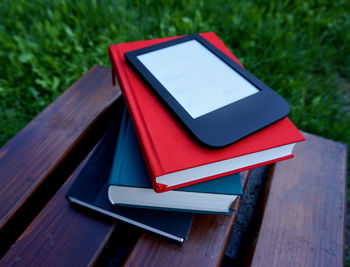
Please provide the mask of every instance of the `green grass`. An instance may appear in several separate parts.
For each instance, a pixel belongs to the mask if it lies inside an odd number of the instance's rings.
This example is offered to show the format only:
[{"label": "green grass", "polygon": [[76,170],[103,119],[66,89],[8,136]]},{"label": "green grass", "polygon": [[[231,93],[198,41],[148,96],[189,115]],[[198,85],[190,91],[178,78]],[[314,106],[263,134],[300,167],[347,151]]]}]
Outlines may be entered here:
[{"label": "green grass", "polygon": [[209,31],[215,31],[244,65],[250,71],[287,99],[291,106],[290,118],[300,129],[345,143],[350,144],[350,0],[330,1],[221,1],[167,0],[73,1],[56,0],[46,1],[32,1],[26,0],[10,1],[0,0],[0,147],[93,65],[98,64],[110,66],[107,53],[108,46],[115,43]]},{"label": "green grass", "polygon": [[350,6],[349,1],[274,1],[104,1],[36,1],[0,1],[0,4],[0,89],[0,146],[17,132],[65,89],[96,63],[109,66],[107,51],[108,46],[115,43],[199,32],[213,31],[217,33],[249,70],[288,100],[291,106],[290,118],[300,129],[350,144],[350,88],[349,84],[350,72]]},{"label": "green grass", "polygon": [[245,67],[287,99],[291,106],[290,118],[301,129],[350,144],[350,34],[350,1],[275,1],[131,1],[58,1],[25,1],[0,1],[0,17],[2,21],[0,28],[0,145],[3,144],[71,84],[96,63],[109,66],[107,51],[108,46],[115,43],[199,32],[213,31],[217,33],[243,63]]}]

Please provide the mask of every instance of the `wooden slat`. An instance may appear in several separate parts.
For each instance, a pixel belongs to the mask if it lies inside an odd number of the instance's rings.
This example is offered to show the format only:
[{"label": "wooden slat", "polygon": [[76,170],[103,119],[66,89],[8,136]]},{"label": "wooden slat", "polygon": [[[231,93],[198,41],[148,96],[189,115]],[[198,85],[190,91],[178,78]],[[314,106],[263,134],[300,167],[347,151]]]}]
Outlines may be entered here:
[{"label": "wooden slat", "polygon": [[[127,266],[210,266],[216,266],[222,261],[224,254],[236,216],[237,212],[233,212],[230,216],[211,215],[203,214],[197,214],[194,218],[188,240],[186,240],[183,246],[177,245],[172,242],[145,232],[141,236],[128,258],[125,264]],[[241,201],[241,197],[233,205],[234,210],[238,211]],[[249,174],[250,173],[246,172],[242,176],[242,184],[245,185]]]},{"label": "wooden slat", "polygon": [[86,212],[78,212],[70,207],[69,203],[65,198],[65,194],[76,178],[88,159],[88,158],[82,162],[69,179],[55,195],[10,249],[0,261],[0,266],[86,266],[95,262],[103,250],[116,226],[116,223],[104,217],[89,216]]},{"label": "wooden slat", "polygon": [[[126,250],[133,246],[139,235],[140,231],[126,224],[81,207],[71,208],[65,196],[67,191],[76,179],[82,179],[78,176],[86,164],[94,164],[89,158],[95,154],[93,150],[88,157],[82,162],[72,175],[48,203],[19,238],[11,247],[0,261],[0,266],[74,266],[103,265],[109,262],[111,248],[114,252],[116,247],[121,247]],[[120,108],[114,113],[115,119],[110,126],[109,133],[115,133],[119,127],[122,116],[124,104],[119,100]],[[126,252],[121,251],[113,260],[122,262]],[[96,144],[95,149],[99,149],[100,144]],[[105,167],[108,168],[107,162]]]},{"label": "wooden slat", "polygon": [[15,239],[54,193],[64,182],[78,164],[86,155],[103,133],[105,125],[108,125],[107,114],[111,118],[111,113],[114,109],[116,101],[121,94],[118,86],[112,87],[111,69],[95,66],[84,76],[74,84],[23,129],[0,150],[0,180],[1,184],[0,191],[0,223],[1,255]]},{"label": "wooden slat", "polygon": [[305,134],[307,141],[297,144],[295,148],[295,158],[287,161],[276,164],[270,187],[263,218],[252,261],[252,266],[341,266],[344,260],[345,200],[346,193],[347,149],[345,145],[309,134]]}]

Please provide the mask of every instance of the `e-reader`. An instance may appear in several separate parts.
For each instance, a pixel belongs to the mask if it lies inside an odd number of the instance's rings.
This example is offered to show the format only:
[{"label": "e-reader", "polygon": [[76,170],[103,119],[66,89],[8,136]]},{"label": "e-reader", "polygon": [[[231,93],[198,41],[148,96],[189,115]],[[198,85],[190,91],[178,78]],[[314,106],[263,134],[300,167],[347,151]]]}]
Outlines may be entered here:
[{"label": "e-reader", "polygon": [[148,84],[158,95],[199,141],[211,147],[222,147],[233,143],[285,117],[289,112],[289,105],[285,100],[265,84],[197,33],[123,54],[128,62],[132,65]]}]

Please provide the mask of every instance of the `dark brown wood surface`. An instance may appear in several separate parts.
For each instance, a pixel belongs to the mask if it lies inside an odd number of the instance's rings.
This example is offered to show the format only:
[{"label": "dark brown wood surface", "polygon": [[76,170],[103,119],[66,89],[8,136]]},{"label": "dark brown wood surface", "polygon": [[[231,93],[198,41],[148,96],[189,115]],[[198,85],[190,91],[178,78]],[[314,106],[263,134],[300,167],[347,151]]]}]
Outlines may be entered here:
[{"label": "dark brown wood surface", "polygon": [[70,207],[69,203],[65,198],[66,193],[87,160],[85,160],[76,170],[71,177],[55,195],[29,226],[16,242],[12,245],[10,249],[0,261],[0,266],[86,266],[96,261],[106,245],[117,224],[111,220],[102,217],[89,216],[89,213],[80,212]]},{"label": "dark brown wood surface", "polygon": [[[230,216],[208,215],[196,215],[188,240],[181,246],[165,239],[146,232],[136,232],[131,227],[102,216],[81,212],[71,208],[63,196],[74,180],[81,167],[71,174],[100,138],[114,117],[118,115],[122,107],[119,87],[112,86],[110,69],[96,66],[73,85],[29,124],[0,150],[0,180],[2,184],[0,188],[0,256],[4,255],[0,261],[0,266],[18,265],[23,266],[74,266],[106,263],[111,255],[105,256],[107,248],[120,246],[123,251],[130,238],[138,239],[130,254],[125,263],[128,266],[140,265],[145,266],[215,266],[221,263],[236,216],[235,211]],[[255,249],[251,261],[253,266],[338,266],[343,263],[344,257],[345,198],[346,194],[347,149],[344,145],[306,133],[307,141],[297,145],[295,149],[296,158],[275,164],[266,192],[266,205]],[[237,199],[232,208],[238,210],[242,199]],[[246,172],[242,175],[242,183],[245,184],[250,173]],[[130,240],[129,245],[135,244]]]},{"label": "dark brown wood surface", "polygon": [[347,153],[347,147],[339,143],[309,134],[305,134],[307,141],[297,144],[295,148],[295,158],[276,164],[267,198],[264,214],[252,261],[252,266],[342,266],[344,258],[345,200],[346,193]]},{"label": "dark brown wood surface", "polygon": [[[117,101],[121,94],[118,86],[112,87],[111,70],[103,67],[95,66],[84,76],[74,84],[7,143],[0,149],[0,180],[1,184],[0,191],[0,231],[1,249],[0,254],[4,253],[9,246],[19,235],[69,176],[78,164],[92,148],[104,131],[112,117]],[[61,216],[58,209],[56,216]],[[47,236],[49,244],[50,236]]]},{"label": "dark brown wood surface", "polygon": [[[146,232],[142,234],[125,263],[126,266],[202,266],[216,266],[220,264],[223,258],[224,254],[236,216],[236,212],[232,212],[231,216],[196,214],[194,218],[188,240],[186,240],[183,246],[178,245],[163,238],[158,237]],[[242,174],[242,184],[245,185],[249,174],[247,171]],[[233,209],[238,211],[241,201],[241,197],[233,205]]]}]

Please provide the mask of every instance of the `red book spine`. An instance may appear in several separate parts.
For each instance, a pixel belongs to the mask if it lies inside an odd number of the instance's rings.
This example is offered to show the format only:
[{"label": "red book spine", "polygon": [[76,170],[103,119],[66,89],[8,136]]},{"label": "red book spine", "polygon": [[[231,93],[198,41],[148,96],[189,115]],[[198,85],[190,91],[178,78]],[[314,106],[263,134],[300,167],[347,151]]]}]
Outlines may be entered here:
[{"label": "red book spine", "polygon": [[[130,88],[125,88],[131,86],[127,75],[125,71],[125,66],[118,68],[115,64],[115,59],[117,59],[121,64],[125,64],[125,59],[120,54],[118,49],[111,49],[111,46],[109,49],[109,54],[113,67],[116,71],[115,72],[123,93],[128,95],[128,97],[124,97],[129,112],[130,112],[133,125],[137,125],[138,129],[136,133],[145,162],[150,176],[151,182],[155,191],[163,190],[157,185],[154,174],[163,172],[161,163],[158,158],[156,152],[155,154],[154,146],[152,142],[153,139],[149,136],[149,132],[147,129],[147,123],[146,123],[133,92]],[[137,108],[129,108],[132,106]]]}]

